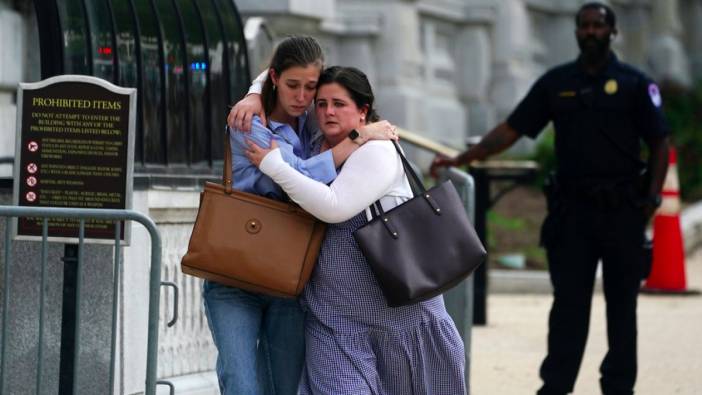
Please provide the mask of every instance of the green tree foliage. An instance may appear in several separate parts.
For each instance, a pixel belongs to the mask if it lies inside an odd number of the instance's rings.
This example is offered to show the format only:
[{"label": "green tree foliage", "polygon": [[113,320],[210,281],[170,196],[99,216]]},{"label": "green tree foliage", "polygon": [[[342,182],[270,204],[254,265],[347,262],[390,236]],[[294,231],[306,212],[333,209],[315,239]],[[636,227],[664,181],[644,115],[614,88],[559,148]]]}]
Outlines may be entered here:
[{"label": "green tree foliage", "polygon": [[539,164],[539,167],[535,183],[539,188],[543,187],[544,182],[549,173],[555,170],[556,164],[556,158],[554,150],[554,141],[555,137],[553,129],[551,125],[549,125],[546,130],[543,131],[532,154],[528,159],[535,161]]}]

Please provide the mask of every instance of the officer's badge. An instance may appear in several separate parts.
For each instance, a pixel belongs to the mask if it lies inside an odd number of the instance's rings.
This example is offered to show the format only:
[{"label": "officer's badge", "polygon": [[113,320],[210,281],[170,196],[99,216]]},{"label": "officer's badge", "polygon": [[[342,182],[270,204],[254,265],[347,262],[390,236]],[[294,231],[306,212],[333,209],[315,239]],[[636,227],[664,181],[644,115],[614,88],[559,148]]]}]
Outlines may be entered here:
[{"label": "officer's badge", "polygon": [[651,83],[648,87],[648,91],[650,98],[652,102],[656,107],[660,107],[662,103],[662,100],[659,89],[655,83]]},{"label": "officer's badge", "polygon": [[609,79],[605,84],[604,86],[604,90],[607,94],[611,95],[615,94],[618,90],[618,84],[616,80],[614,79]]}]

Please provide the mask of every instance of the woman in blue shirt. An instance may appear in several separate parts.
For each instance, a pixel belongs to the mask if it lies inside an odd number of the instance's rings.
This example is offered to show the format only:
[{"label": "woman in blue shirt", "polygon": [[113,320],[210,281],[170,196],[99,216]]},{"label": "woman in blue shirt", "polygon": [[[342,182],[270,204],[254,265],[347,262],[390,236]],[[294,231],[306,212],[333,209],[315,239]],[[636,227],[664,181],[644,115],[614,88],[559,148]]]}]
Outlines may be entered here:
[{"label": "woman in blue shirt", "polygon": [[[279,187],[268,177],[262,174],[244,155],[250,140],[266,148],[273,138],[279,146],[284,160],[297,170],[311,178],[329,184],[336,176],[336,168],[361,144],[369,139],[390,137],[394,128],[387,122],[376,123],[359,130],[359,137],[352,141],[348,139],[334,148],[318,155],[322,137],[315,122],[306,115],[315,94],[317,82],[323,67],[323,52],[317,41],[310,37],[289,37],[280,43],[273,56],[261,94],[268,125],[258,116],[253,117],[251,133],[235,129],[230,132],[234,187],[240,190],[282,200],[284,195]],[[218,350],[217,373],[222,394],[296,394],[304,357],[303,315],[297,300],[259,294],[205,280],[203,292],[206,313],[213,339]]]}]

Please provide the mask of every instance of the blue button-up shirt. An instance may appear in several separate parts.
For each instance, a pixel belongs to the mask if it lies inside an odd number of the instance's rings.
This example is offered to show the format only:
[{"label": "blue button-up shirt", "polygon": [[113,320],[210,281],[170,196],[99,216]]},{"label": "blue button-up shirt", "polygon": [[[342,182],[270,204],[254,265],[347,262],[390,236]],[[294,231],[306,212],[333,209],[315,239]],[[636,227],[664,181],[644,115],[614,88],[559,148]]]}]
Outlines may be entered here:
[{"label": "blue button-up shirt", "polygon": [[270,147],[270,138],[275,138],[280,148],[283,159],[290,165],[305,176],[324,183],[330,183],[337,175],[331,150],[318,154],[320,135],[313,122],[306,122],[308,115],[304,114],[298,118],[298,131],[296,132],[290,125],[269,120],[270,129],[266,127],[258,116],[253,117],[251,132],[244,132],[233,129],[230,134],[232,154],[233,187],[240,190],[280,200],[285,196],[281,188],[249,161],[244,154],[247,148],[246,138],[265,148]]}]

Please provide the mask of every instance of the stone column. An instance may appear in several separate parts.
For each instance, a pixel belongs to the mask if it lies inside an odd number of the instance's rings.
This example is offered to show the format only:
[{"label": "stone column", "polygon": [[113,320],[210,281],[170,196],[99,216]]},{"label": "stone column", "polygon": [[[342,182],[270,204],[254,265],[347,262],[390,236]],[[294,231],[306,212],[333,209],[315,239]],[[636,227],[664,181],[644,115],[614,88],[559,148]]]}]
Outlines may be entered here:
[{"label": "stone column", "polygon": [[682,23],[679,16],[678,0],[669,0],[652,2],[652,11],[651,15],[652,27],[651,42],[648,53],[648,59],[653,77],[660,83],[671,83],[678,86],[687,87],[692,86],[692,79],[690,75],[689,62],[680,39],[682,34]]},{"label": "stone column", "polygon": [[651,36],[650,15],[651,11],[647,4],[639,1],[635,2],[622,2],[616,2],[612,5],[617,17],[617,25],[619,33],[612,45],[613,48],[622,61],[629,63],[646,72],[651,72],[646,66],[647,53],[649,46],[649,39]]},{"label": "stone column", "polygon": [[492,3],[481,1],[471,1],[466,7],[464,24],[460,26],[456,39],[457,53],[457,86],[461,102],[463,103],[467,118],[467,139],[482,136],[494,126],[496,122],[495,106],[489,99],[490,84],[493,72],[492,68],[493,56],[491,36],[496,18],[497,6]]},{"label": "stone column", "polygon": [[680,13],[684,28],[685,35],[683,39],[685,43],[686,51],[690,59],[690,66],[693,80],[698,80],[702,79],[702,51],[699,50],[702,48],[702,24],[699,22],[702,21],[702,3],[698,0],[682,0],[680,3]]},{"label": "stone column", "polygon": [[533,60],[544,70],[549,69],[557,65],[574,60],[580,54],[575,34],[576,25],[574,17],[578,9],[578,5],[567,2],[554,2],[554,4],[537,6],[533,5],[528,8],[532,27],[535,32],[533,47]]},{"label": "stone column", "polygon": [[539,71],[532,59],[532,55],[536,48],[534,41],[534,34],[525,4],[520,0],[504,0],[497,6],[497,15],[493,39],[494,54],[492,67],[493,71],[489,97],[496,107],[498,121],[505,119],[519,101],[526,93],[538,75]]},{"label": "stone column", "polygon": [[386,54],[377,53],[377,42],[383,20],[377,12],[373,4],[362,1],[353,1],[349,0],[338,4],[334,18],[323,20],[322,29],[327,35],[332,36],[335,44],[327,61],[327,65],[340,65],[357,67],[367,75],[371,84],[376,88],[378,77],[378,65],[386,61]]},{"label": "stone column", "polygon": [[[380,11],[383,21],[375,50],[378,57],[378,78],[375,87],[379,108],[383,116],[402,127],[441,142],[460,147],[464,146],[467,129],[466,110],[460,100],[457,85],[461,72],[457,56],[459,49],[454,40],[459,31],[458,24],[463,17],[461,8],[439,9],[434,3],[420,4],[404,1],[374,6]],[[407,147],[408,156],[421,167],[426,167],[433,156]]]},{"label": "stone column", "polygon": [[[33,7],[25,5],[19,9],[11,8],[4,2],[0,2],[0,46],[2,53],[0,60],[0,158],[12,159],[14,155],[16,128],[16,107],[15,96],[19,82],[30,82],[40,80],[38,32],[36,26],[36,20]],[[0,162],[0,177],[12,178],[12,164]]]},{"label": "stone column", "polygon": [[413,5],[408,2],[394,2],[377,7],[383,21],[376,46],[376,54],[384,54],[383,60],[378,62],[377,69],[377,82],[374,88],[376,92],[378,105],[385,117],[406,128],[414,128],[424,126],[420,116],[422,96],[421,91],[421,81],[423,77],[423,69],[419,30],[419,19]]}]

